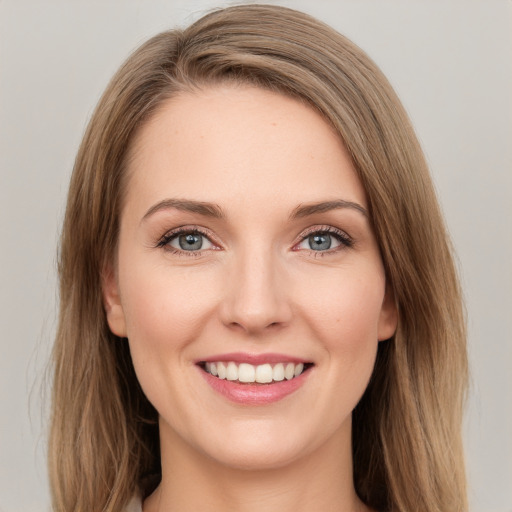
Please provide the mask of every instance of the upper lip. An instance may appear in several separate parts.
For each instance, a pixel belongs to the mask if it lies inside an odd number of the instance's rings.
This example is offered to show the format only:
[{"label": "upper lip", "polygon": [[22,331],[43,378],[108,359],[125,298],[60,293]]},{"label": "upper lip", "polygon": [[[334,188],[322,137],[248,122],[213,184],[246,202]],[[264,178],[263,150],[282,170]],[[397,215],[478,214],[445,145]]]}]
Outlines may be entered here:
[{"label": "upper lip", "polygon": [[309,363],[312,361],[298,357],[285,354],[273,353],[268,353],[254,354],[238,352],[231,353],[218,354],[200,359],[196,361],[196,364],[208,362],[225,362],[246,363],[254,365],[258,365],[268,363],[270,364],[285,363],[291,362],[296,364],[303,363]]}]

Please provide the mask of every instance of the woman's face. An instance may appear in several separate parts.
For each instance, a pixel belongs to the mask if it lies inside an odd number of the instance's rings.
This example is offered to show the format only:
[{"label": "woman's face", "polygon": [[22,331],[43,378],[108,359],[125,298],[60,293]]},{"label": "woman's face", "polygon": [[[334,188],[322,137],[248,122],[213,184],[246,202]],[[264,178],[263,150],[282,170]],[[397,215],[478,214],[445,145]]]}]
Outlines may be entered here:
[{"label": "woman's face", "polygon": [[350,443],[351,413],[367,386],[374,364],[378,343],[394,334],[397,316],[391,299],[387,296],[383,265],[367,213],[367,199],[344,145],[318,113],[294,99],[252,87],[219,86],[173,98],[143,127],[132,147],[128,170],[127,192],[121,218],[117,265],[103,280],[108,322],[114,334],[128,338],[136,374],[146,395],[159,413],[163,449],[192,451],[233,467],[258,468],[278,467],[338,441]]}]

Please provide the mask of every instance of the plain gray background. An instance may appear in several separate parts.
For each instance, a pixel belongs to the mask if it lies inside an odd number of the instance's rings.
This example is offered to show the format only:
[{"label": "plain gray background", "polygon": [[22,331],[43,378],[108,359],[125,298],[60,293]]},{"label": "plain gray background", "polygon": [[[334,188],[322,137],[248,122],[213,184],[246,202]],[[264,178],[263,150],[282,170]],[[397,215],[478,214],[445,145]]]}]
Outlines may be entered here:
[{"label": "plain gray background", "polygon": [[[331,24],[366,50],[388,76],[408,110],[428,158],[459,258],[469,317],[472,386],[465,429],[472,512],[512,512],[512,199],[512,2],[508,0],[364,0],[316,1],[284,0],[276,3],[304,10]],[[0,0],[0,302],[0,512],[37,512],[49,509],[45,462],[47,391],[45,370],[56,322],[56,245],[72,163],[86,122],[109,78],[129,52],[154,33],[178,25],[186,25],[211,8],[228,4],[222,1],[87,0]]]}]

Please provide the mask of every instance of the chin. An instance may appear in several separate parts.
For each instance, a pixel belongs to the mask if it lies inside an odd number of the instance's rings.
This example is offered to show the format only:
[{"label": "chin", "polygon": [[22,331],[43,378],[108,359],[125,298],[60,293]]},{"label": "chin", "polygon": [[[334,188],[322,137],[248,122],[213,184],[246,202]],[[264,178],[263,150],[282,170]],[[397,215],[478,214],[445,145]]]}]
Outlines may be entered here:
[{"label": "chin", "polygon": [[[213,435],[205,436],[206,432],[198,433],[196,438],[201,441],[194,446],[198,449],[212,461],[228,468],[247,471],[263,471],[283,468],[302,459],[308,459],[316,453],[323,452],[322,446],[329,446],[328,450],[337,450],[339,446],[337,440],[350,438],[350,416],[347,422],[342,422],[348,429],[326,422],[322,425],[311,425],[305,417],[301,424],[297,425],[297,421],[287,421],[283,419],[278,422],[263,418],[253,419],[246,418],[242,421],[233,420],[230,425],[220,429]],[[331,444],[333,440],[335,445]]]},{"label": "chin", "polygon": [[210,457],[216,462],[221,465],[231,469],[245,471],[265,471],[282,468],[307,455],[307,449],[299,449],[289,446],[264,446],[253,443],[240,443],[235,445],[231,445],[228,449],[223,449],[210,454]]}]

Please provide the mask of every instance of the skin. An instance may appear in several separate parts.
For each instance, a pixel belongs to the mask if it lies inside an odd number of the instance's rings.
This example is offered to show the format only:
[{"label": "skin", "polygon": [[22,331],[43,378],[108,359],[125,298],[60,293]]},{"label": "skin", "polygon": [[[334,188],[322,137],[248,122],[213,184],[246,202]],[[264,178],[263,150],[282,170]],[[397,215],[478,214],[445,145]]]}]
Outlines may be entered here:
[{"label": "skin", "polygon": [[[254,87],[228,85],[183,94],[168,101],[140,131],[131,149],[127,193],[122,214],[116,267],[105,271],[104,293],[108,322],[113,333],[128,338],[137,376],[147,396],[159,413],[162,457],[162,483],[144,503],[144,511],[340,511],[368,510],[357,498],[352,484],[351,415],[371,376],[379,341],[392,337],[396,327],[396,312],[392,298],[387,294],[383,266],[368,216],[366,196],[342,141],[317,112],[293,99]],[[314,362],[301,388],[276,403],[255,406],[233,403],[212,389],[203,377],[196,361],[224,352],[281,353]],[[202,250],[177,252],[178,237],[161,244],[162,237],[181,225],[206,232]],[[212,203],[223,209],[223,219],[170,207],[154,207],[164,200],[177,198]],[[330,250],[312,250],[309,234],[334,228],[350,239],[350,247],[332,237]],[[356,205],[290,218],[296,207],[340,199]]]}]

